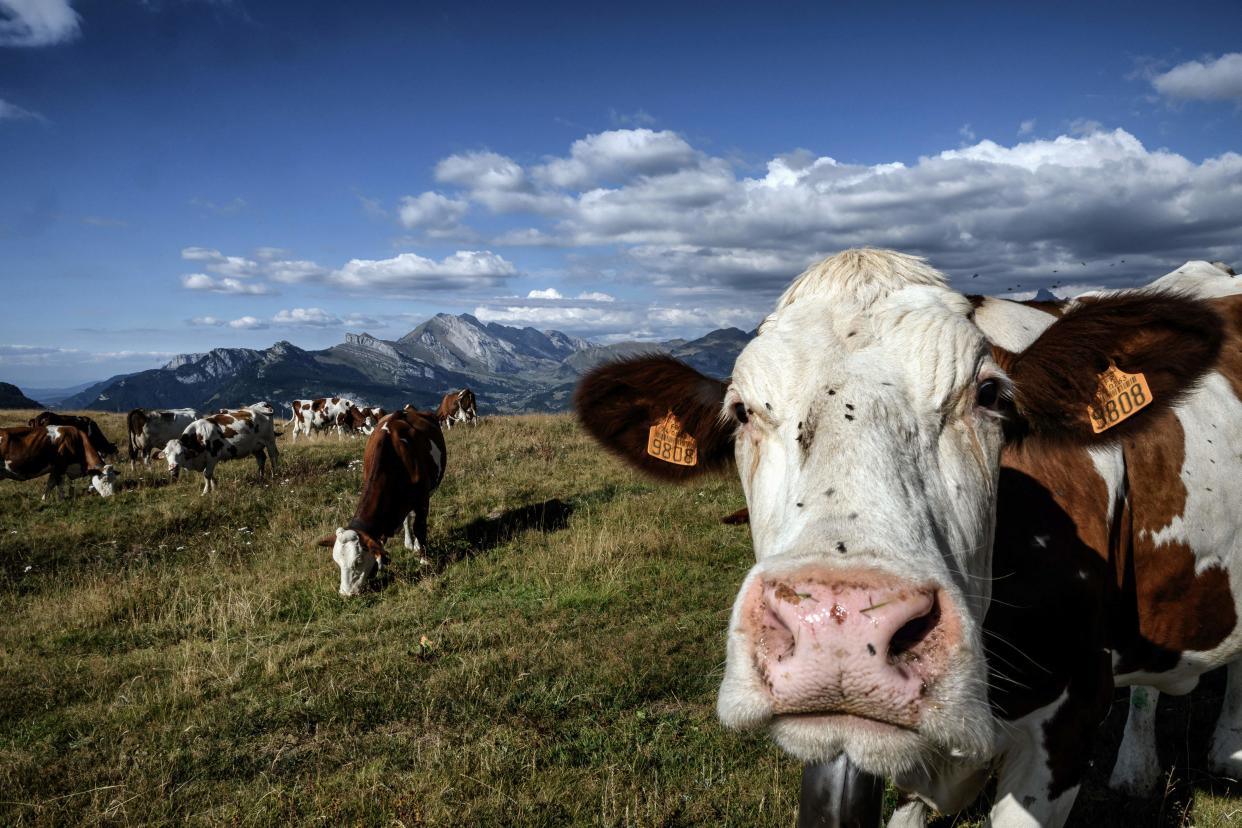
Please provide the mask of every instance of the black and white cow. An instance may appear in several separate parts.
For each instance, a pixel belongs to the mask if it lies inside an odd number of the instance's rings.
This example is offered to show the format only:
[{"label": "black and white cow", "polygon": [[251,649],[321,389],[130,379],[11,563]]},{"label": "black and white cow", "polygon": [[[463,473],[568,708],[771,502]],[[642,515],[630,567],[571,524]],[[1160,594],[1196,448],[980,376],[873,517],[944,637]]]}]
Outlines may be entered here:
[{"label": "black and white cow", "polygon": [[174,439],[184,432],[185,428],[198,417],[192,408],[178,409],[134,409],[127,414],[128,449],[131,469],[139,458],[145,465],[149,465],[151,454],[163,448],[169,440]]}]

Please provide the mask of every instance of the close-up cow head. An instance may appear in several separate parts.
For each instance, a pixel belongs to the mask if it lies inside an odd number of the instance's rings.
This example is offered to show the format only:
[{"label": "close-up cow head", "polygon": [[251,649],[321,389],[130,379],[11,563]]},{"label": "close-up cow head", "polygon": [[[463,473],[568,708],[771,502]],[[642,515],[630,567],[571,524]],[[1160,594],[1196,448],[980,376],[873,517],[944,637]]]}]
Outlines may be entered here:
[{"label": "close-up cow head", "polygon": [[357,596],[368,580],[381,569],[385,552],[382,545],[366,533],[353,529],[337,528],[335,534],[327,536],[318,541],[318,546],[332,548],[332,556],[340,571],[339,594],[345,597]]},{"label": "close-up cow head", "polygon": [[[730,382],[715,381],[668,357],[640,357],[600,367],[581,382],[574,402],[590,434],[628,462],[666,479],[685,479],[734,463],[746,496],[756,563],[743,581],[733,606],[718,712],[724,725],[739,728],[767,727],[777,743],[802,761],[821,761],[843,753],[870,772],[894,776],[944,756],[985,757],[993,746],[982,625],[990,602],[993,529],[1002,449],[1009,442],[1029,439],[1097,446],[1140,432],[1155,411],[1174,404],[1212,362],[1220,345],[1221,322],[1200,303],[1172,295],[1105,296],[1079,302],[1020,354],[992,344],[975,323],[973,305],[923,260],[882,250],[845,251],[809,269],[791,285],[738,358]],[[1143,411],[1097,429],[1101,376],[1115,370],[1146,379],[1142,398],[1129,401]],[[663,456],[670,443],[681,448],[680,460]]]}]

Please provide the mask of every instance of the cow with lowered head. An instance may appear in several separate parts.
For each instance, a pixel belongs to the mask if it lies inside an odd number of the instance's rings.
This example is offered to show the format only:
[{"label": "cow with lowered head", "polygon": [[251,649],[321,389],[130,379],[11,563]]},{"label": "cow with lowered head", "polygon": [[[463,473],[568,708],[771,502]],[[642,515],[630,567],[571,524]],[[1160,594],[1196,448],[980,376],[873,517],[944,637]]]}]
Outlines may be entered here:
[{"label": "cow with lowered head", "polygon": [[255,456],[260,478],[264,475],[265,462],[270,454],[272,475],[274,479],[279,454],[277,448],[272,417],[274,410],[270,404],[263,402],[243,408],[222,412],[195,420],[187,426],[179,437],[169,440],[161,455],[167,462],[170,473],[176,479],[183,468],[202,472],[204,476],[203,496],[215,488],[214,471],[217,463],[248,456]]},{"label": "cow with lowered head", "polygon": [[0,479],[29,480],[48,474],[47,486],[43,498],[54,489],[64,498],[63,480],[90,476],[92,488],[105,498],[114,494],[116,473],[111,465],[106,464],[84,432],[71,425],[49,425],[29,427],[0,428]]},{"label": "cow with lowered head", "polygon": [[468,387],[460,390],[448,392],[444,395],[436,413],[437,419],[444,428],[451,430],[454,423],[460,423],[477,424],[477,412],[475,395]]},{"label": "cow with lowered head", "polygon": [[134,409],[127,414],[127,424],[128,450],[131,469],[140,458],[145,465],[149,465],[151,454],[161,449],[171,440],[179,436],[198,417],[193,409],[183,408],[166,410],[150,409]]},{"label": "cow with lowered head", "polygon": [[1236,778],[1242,770],[1242,516],[1231,506],[1242,494],[1242,299],[1232,291],[1135,291],[1098,295],[1050,310],[961,295],[921,259],[886,251],[856,249],[815,264],[790,286],[739,357],[729,382],[715,381],[668,357],[643,357],[601,367],[583,379],[575,398],[580,419],[601,443],[634,465],[673,481],[734,465],[746,496],[756,560],[734,602],[717,711],[723,723],[736,728],[766,728],[780,746],[806,763],[846,758],[867,772],[890,777],[904,796],[894,822],[922,825],[929,807],[949,814],[970,803],[996,771],[995,825],[1062,825],[1068,817],[1115,683],[1186,694],[1207,670],[1229,663],[1228,691],[1209,757],[1213,769]]},{"label": "cow with lowered head", "polygon": [[76,415],[68,415],[46,410],[28,421],[29,426],[65,425],[75,427],[85,435],[97,453],[104,457],[114,456],[119,452],[117,446],[109,441],[95,421],[89,417]]},{"label": "cow with lowered head", "polygon": [[407,409],[385,416],[369,437],[365,448],[363,466],[363,486],[354,515],[347,525],[320,540],[317,545],[333,548],[332,556],[340,570],[339,592],[343,596],[356,596],[367,580],[384,566],[387,558],[384,543],[403,528],[405,547],[423,556],[427,549],[427,524],[430,496],[443,479],[446,463],[445,441],[435,414]]}]

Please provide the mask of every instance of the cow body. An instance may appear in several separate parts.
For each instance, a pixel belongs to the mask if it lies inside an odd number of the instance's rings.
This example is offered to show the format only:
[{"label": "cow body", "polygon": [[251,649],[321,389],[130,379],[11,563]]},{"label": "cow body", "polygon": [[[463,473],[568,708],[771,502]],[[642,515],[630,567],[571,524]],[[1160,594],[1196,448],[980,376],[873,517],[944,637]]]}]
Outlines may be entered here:
[{"label": "cow body", "polygon": [[349,413],[355,406],[354,401],[340,397],[311,399],[291,402],[293,430],[291,440],[295,443],[299,433],[307,437],[315,432],[335,429],[339,438],[343,434]]},{"label": "cow body", "polygon": [[435,414],[408,409],[383,417],[368,439],[363,461],[363,488],[353,517],[345,528],[337,528],[335,535],[322,539],[318,544],[333,548],[333,558],[340,568],[340,595],[356,595],[368,577],[383,567],[385,561],[384,542],[403,527],[405,547],[423,556],[427,548],[427,521],[430,497],[443,478],[446,464],[446,450],[443,436]]},{"label": "cow body", "polygon": [[97,453],[103,457],[107,457],[117,454],[118,447],[109,441],[95,421],[89,417],[74,415],[67,415],[49,411],[44,411],[28,422],[28,426],[66,425],[75,427],[85,435]]},{"label": "cow body", "polygon": [[144,465],[149,465],[151,454],[165,447],[169,441],[178,437],[198,417],[193,409],[182,408],[165,410],[151,409],[133,409],[127,416],[128,449],[131,469],[140,458]]},{"label": "cow body", "polygon": [[116,474],[112,466],[106,464],[82,431],[68,424],[30,427],[0,428],[0,479],[28,480],[47,475],[48,479],[44,497],[54,489],[64,498],[63,482],[65,478],[91,477],[91,488],[106,498],[113,494]]},{"label": "cow body", "polygon": [[339,422],[345,431],[353,433],[360,433],[367,437],[371,434],[379,420],[389,413],[383,408],[368,406],[364,407],[354,406],[347,412],[339,416]]},{"label": "cow body", "polygon": [[215,487],[214,472],[216,465],[223,461],[249,456],[256,458],[260,479],[263,475],[266,461],[270,455],[272,475],[274,479],[279,455],[272,421],[273,409],[268,403],[258,403],[247,407],[216,414],[195,420],[175,439],[169,440],[163,452],[171,474],[176,478],[183,467],[202,472],[204,476],[203,495]]},{"label": "cow body", "polygon": [[460,423],[477,424],[477,412],[475,395],[470,389],[466,388],[457,391],[453,391],[444,395],[435,415],[443,428],[451,430],[454,423]]},{"label": "cow body", "polygon": [[[970,803],[995,769],[998,778],[994,825],[1060,825],[1067,817],[1116,681],[1185,694],[1208,669],[1230,662],[1230,686],[1210,757],[1215,768],[1236,777],[1242,769],[1242,634],[1237,625],[1242,579],[1242,516],[1228,512],[1242,490],[1242,297],[1204,262],[1165,278],[1199,299],[1164,293],[1108,294],[1045,310],[997,300],[966,301],[920,260],[880,251],[851,251],[815,266],[794,282],[737,361],[731,383],[718,383],[664,357],[640,358],[595,370],[580,386],[576,401],[582,422],[606,446],[652,473],[677,480],[734,461],[743,482],[757,559],[735,601],[718,709],[723,723],[735,727],[766,726],[780,746],[808,763],[844,755],[869,772],[889,776],[906,795],[893,824],[922,824],[928,805],[950,813]],[[1143,410],[1097,434],[1092,424],[1103,376],[1114,369],[1144,376]],[[646,454],[647,432],[670,415],[696,447],[696,466],[669,466]],[[1134,716],[1126,740],[1137,744],[1147,720]]]}]

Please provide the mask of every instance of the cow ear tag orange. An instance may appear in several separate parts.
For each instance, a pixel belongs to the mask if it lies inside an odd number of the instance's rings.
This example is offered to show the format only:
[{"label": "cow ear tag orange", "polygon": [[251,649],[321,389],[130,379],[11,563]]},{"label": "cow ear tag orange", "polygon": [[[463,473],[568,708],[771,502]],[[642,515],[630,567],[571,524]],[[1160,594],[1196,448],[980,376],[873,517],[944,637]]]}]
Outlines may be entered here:
[{"label": "cow ear tag orange", "polygon": [[670,410],[661,421],[650,427],[646,452],[651,456],[668,463],[684,466],[695,466],[697,462],[697,445],[695,439],[683,431],[680,422]]},{"label": "cow ear tag orange", "polygon": [[1087,408],[1094,433],[1101,433],[1127,419],[1152,402],[1152,394],[1143,373],[1130,374],[1119,369],[1111,359],[1108,368],[1099,375],[1095,399]]}]

